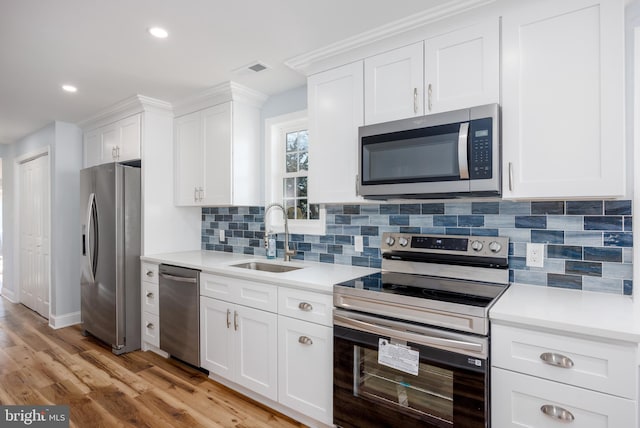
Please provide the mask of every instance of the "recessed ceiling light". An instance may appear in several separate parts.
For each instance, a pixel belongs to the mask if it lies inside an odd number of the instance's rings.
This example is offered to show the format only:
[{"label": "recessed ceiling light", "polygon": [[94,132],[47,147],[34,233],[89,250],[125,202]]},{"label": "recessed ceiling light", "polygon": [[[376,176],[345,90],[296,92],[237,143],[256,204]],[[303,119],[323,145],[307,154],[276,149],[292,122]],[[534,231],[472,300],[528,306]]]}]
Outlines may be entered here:
[{"label": "recessed ceiling light", "polygon": [[63,84],[65,85],[62,85],[62,89],[67,92],[73,93],[77,92],[77,88],[75,86],[67,84]]},{"label": "recessed ceiling light", "polygon": [[168,32],[164,29],[160,27],[152,27],[148,29],[148,32],[155,37],[163,39],[168,37]]}]

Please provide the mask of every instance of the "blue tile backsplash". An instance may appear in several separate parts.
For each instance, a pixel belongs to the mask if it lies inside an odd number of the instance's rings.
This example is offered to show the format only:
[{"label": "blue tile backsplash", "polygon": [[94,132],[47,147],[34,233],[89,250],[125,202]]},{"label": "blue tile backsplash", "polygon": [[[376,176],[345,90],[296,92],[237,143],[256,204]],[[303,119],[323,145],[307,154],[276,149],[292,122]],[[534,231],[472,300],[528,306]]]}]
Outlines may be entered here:
[{"label": "blue tile backsplash", "polygon": [[[296,250],[295,259],[380,268],[381,264],[380,247],[382,233],[386,231],[398,232],[482,236],[506,236],[510,238],[509,255],[510,279],[516,282],[628,295],[632,295],[632,204],[630,200],[607,201],[461,202],[395,204],[339,205],[327,205],[326,235],[322,236],[291,234],[291,248]],[[264,207],[214,207],[202,209],[202,249],[266,256],[263,244],[264,230]],[[543,268],[526,267],[526,242],[547,243]],[[354,239],[357,235],[363,236],[364,252],[355,252]],[[278,257],[281,258],[284,247],[284,236],[280,234],[277,241]],[[219,230],[225,230],[226,242],[219,242]]]}]

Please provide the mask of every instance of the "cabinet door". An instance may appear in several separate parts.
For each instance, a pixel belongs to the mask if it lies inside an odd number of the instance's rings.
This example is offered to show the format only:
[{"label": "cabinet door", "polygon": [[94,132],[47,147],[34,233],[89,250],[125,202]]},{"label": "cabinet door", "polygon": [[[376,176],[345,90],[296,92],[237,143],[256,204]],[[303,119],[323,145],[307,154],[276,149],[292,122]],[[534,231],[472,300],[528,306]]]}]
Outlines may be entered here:
[{"label": "cabinet door", "polygon": [[203,186],[202,181],[202,168],[203,164],[202,153],[200,111],[174,119],[175,131],[174,145],[175,165],[175,196],[175,201],[176,205],[200,205],[200,194],[199,189]]},{"label": "cabinet door", "polygon": [[499,22],[496,17],[491,20],[429,39],[425,43],[426,114],[466,108],[472,106],[499,102]]},{"label": "cabinet door", "polygon": [[101,163],[105,163],[112,162],[117,160],[117,148],[120,143],[120,129],[117,123],[112,123],[114,124],[107,125],[100,129],[101,135],[101,142],[102,148]]},{"label": "cabinet door", "polygon": [[231,101],[223,104],[201,111],[203,151],[199,162],[204,162],[202,173],[203,199],[202,204],[206,205],[227,204],[231,203],[232,176],[231,123],[232,118]]},{"label": "cabinet door", "polygon": [[[635,401],[588,390],[492,367],[492,426],[500,428],[505,427],[530,427],[559,428],[571,426],[583,428],[604,428],[637,427],[636,405]],[[555,410],[558,417],[549,416]]]},{"label": "cabinet door", "polygon": [[279,364],[278,377],[279,402],[304,414],[328,424],[332,424],[332,410],[333,376],[332,365],[333,345],[332,347],[333,333],[332,328],[290,318],[279,315],[278,320],[278,346]]},{"label": "cabinet door", "polygon": [[424,91],[423,48],[424,43],[420,42],[365,59],[364,64],[364,79],[365,125],[423,115],[424,111],[423,95]]},{"label": "cabinet door", "polygon": [[142,341],[147,343],[152,346],[159,347],[159,327],[160,327],[158,314],[154,314],[147,312],[142,312]]},{"label": "cabinet door", "polygon": [[528,198],[611,197],[624,195],[624,78],[624,6],[622,0],[592,1],[582,0],[522,2],[506,11],[503,17],[503,152],[504,156],[503,179],[503,196],[509,198]]},{"label": "cabinet door", "polygon": [[118,122],[120,130],[120,143],[117,150],[118,161],[124,161],[136,159],[140,159],[141,147],[141,117],[140,113],[125,119]]},{"label": "cabinet door", "polygon": [[233,326],[237,352],[236,357],[236,382],[272,400],[277,400],[277,315],[272,313],[238,305],[234,307],[233,320]]},{"label": "cabinet door", "polygon": [[102,163],[102,146],[101,135],[100,130],[92,130],[94,131],[87,132],[84,137],[84,164],[85,168],[91,167]]},{"label": "cabinet door", "polygon": [[358,172],[358,127],[363,125],[363,63],[360,61],[310,76],[308,80],[309,148],[310,161],[308,179],[309,203],[338,203],[361,202],[362,198],[356,196],[356,176]]},{"label": "cabinet door", "polygon": [[232,380],[233,372],[233,368],[236,359],[233,344],[234,333],[233,328],[233,306],[225,302],[205,297],[200,297],[200,354],[201,366],[211,372]]}]

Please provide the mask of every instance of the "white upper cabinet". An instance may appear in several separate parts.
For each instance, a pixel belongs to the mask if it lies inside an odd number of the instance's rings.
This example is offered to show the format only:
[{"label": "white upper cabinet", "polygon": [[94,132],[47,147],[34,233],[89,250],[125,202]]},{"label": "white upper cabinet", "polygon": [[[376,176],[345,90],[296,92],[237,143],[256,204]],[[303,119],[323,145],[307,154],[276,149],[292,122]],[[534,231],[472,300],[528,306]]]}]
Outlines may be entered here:
[{"label": "white upper cabinet", "polygon": [[625,175],[624,148],[624,5],[622,0],[577,0],[520,2],[504,12],[502,23],[503,59],[503,197],[508,198],[545,198],[608,197],[623,196]]},{"label": "white upper cabinet", "polygon": [[[175,170],[175,204],[181,206],[243,205],[259,205],[263,203],[261,168],[262,151],[260,141],[260,104],[266,99],[261,94],[251,96],[251,100],[234,99],[178,116],[174,122],[175,133],[174,138]],[[226,84],[224,88],[217,89],[237,90],[240,85]],[[221,96],[219,92],[214,99],[218,100],[222,97],[233,98],[232,94],[224,92]]]},{"label": "white upper cabinet", "polygon": [[499,102],[499,66],[500,62],[499,47],[499,22],[497,18],[491,18],[477,24],[425,40],[425,113],[429,114]]},{"label": "white upper cabinet", "polygon": [[309,203],[350,203],[361,202],[362,198],[356,196],[356,176],[358,172],[358,127],[363,125],[363,62],[360,61],[309,76],[308,81],[309,147]]},{"label": "white upper cabinet", "polygon": [[414,44],[377,55],[364,60],[365,124],[385,122],[424,114],[423,95],[424,91],[423,52],[423,42]]},{"label": "white upper cabinet", "polygon": [[429,38],[419,42],[364,59],[364,76],[365,124],[370,124],[465,108],[473,106],[499,102],[499,57],[499,18],[492,17],[475,24]]},{"label": "white upper cabinet", "polygon": [[114,162],[120,162],[137,159],[141,159],[141,114],[136,114],[131,116],[93,130],[86,131],[84,141],[85,167],[89,167],[105,163]]}]

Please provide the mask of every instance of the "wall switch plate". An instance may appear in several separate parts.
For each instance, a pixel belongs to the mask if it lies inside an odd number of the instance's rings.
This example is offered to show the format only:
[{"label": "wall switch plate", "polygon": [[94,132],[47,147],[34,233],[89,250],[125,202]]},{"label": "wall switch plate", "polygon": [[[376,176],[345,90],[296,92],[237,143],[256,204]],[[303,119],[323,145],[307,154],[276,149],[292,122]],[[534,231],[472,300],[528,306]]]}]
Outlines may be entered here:
[{"label": "wall switch plate", "polygon": [[530,267],[537,267],[542,268],[544,265],[544,259],[545,245],[540,243],[526,243],[526,265]]},{"label": "wall switch plate", "polygon": [[222,230],[222,228],[219,232],[219,242],[224,242],[226,238],[225,237],[225,230]]},{"label": "wall switch plate", "polygon": [[355,251],[358,252],[363,252],[363,236],[357,235],[355,236],[354,237],[354,241]]}]

